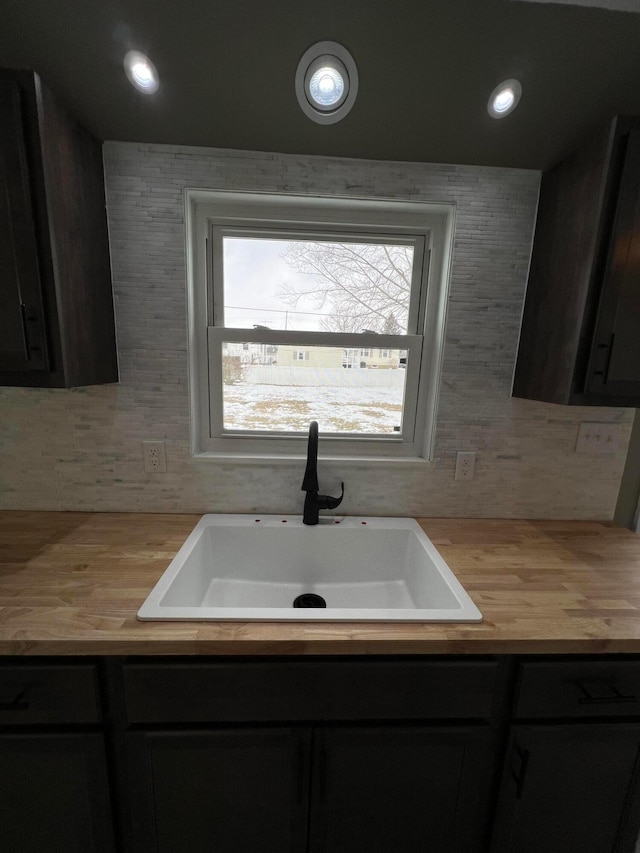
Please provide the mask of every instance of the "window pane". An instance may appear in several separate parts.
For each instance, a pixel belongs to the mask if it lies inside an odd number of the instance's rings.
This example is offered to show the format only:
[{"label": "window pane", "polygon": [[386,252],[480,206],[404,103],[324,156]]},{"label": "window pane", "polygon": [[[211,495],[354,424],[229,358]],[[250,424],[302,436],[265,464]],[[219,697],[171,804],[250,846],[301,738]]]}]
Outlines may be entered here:
[{"label": "window pane", "polygon": [[361,355],[362,349],[324,346],[272,345],[249,342],[247,351],[242,342],[226,342],[222,344],[223,382],[223,427],[227,430],[289,432],[307,432],[311,420],[318,420],[321,431],[362,435],[394,436],[401,431],[407,356],[405,350],[371,348],[366,356]]},{"label": "window pane", "polygon": [[292,330],[400,334],[406,333],[409,307],[414,251],[411,245],[272,239],[224,236],[223,243],[225,326],[236,328],[264,327],[277,330]]}]

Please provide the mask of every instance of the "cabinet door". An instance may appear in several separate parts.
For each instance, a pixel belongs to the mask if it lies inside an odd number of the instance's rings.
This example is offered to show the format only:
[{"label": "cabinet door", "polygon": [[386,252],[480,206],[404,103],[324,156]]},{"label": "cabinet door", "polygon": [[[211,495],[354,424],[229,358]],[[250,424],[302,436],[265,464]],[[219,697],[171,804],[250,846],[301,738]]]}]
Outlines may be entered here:
[{"label": "cabinet door", "polygon": [[582,853],[634,853],[638,822],[640,753],[640,725],[587,725],[519,726],[512,736],[506,760],[494,834],[493,853],[566,853],[573,850]]},{"label": "cabinet door", "polygon": [[488,730],[483,727],[453,728],[393,727],[345,728],[316,730],[314,735],[310,853],[445,853],[471,853],[485,849],[488,799],[492,776]]},{"label": "cabinet door", "polygon": [[620,184],[616,216],[609,250],[590,368],[589,390],[601,394],[640,396],[640,130],[630,130]]},{"label": "cabinet door", "polygon": [[0,738],[0,850],[24,853],[113,853],[114,849],[105,758],[101,736],[94,734],[55,735],[51,734],[24,735],[2,734]]},{"label": "cabinet door", "polygon": [[21,90],[16,82],[0,78],[0,124],[2,128],[0,135],[0,370],[41,370],[47,367],[48,361],[43,328],[43,317],[38,260],[23,124]]},{"label": "cabinet door", "polygon": [[127,735],[128,744],[131,835],[127,849],[136,853],[262,853],[304,853],[306,842],[309,736],[308,732],[276,728],[187,732],[137,732]]}]

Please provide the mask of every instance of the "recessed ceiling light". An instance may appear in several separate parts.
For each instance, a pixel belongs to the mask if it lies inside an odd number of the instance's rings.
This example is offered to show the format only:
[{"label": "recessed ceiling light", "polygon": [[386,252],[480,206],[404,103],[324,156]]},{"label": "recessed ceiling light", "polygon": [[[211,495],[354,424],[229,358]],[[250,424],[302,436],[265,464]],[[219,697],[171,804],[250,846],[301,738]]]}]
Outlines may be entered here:
[{"label": "recessed ceiling light", "polygon": [[343,102],[348,92],[348,74],[343,64],[336,57],[322,56],[317,59],[309,66],[305,79],[305,91],[313,108],[325,111],[335,110]]},{"label": "recessed ceiling light", "polygon": [[356,97],[358,86],[358,75],[356,65],[349,51],[337,43],[325,41],[317,43],[305,51],[298,64],[295,80],[296,95],[301,108],[308,117],[321,124],[332,124],[342,119],[351,109]]},{"label": "recessed ceiling light", "polygon": [[124,58],[124,67],[128,78],[134,87],[146,94],[151,94],[157,91],[159,84],[159,78],[158,73],[154,65],[148,57],[141,53],[136,51],[129,51]]},{"label": "recessed ceiling light", "polygon": [[490,95],[487,107],[489,114],[494,118],[500,118],[504,117],[513,111],[521,98],[522,88],[518,80],[510,79],[499,84]]}]

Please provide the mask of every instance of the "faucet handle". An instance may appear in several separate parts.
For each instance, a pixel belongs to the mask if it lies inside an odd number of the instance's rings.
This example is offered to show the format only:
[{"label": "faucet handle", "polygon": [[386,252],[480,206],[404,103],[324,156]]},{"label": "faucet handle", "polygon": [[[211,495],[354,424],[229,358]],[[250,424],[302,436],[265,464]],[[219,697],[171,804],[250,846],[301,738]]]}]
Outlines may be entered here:
[{"label": "faucet handle", "polygon": [[344,481],[341,484],[341,494],[339,497],[335,497],[327,495],[318,495],[318,502],[319,508],[328,509],[333,509],[339,506],[343,499],[344,495]]}]

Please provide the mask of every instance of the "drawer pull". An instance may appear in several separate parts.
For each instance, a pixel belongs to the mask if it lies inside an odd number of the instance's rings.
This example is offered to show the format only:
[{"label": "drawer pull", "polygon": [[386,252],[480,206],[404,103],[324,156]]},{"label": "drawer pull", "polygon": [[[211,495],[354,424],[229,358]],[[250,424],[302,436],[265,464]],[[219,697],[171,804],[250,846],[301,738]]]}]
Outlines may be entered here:
[{"label": "drawer pull", "polygon": [[22,326],[23,340],[25,358],[27,361],[31,361],[27,323],[26,306],[24,303],[20,303],[20,310]]},{"label": "drawer pull", "polygon": [[322,747],[319,758],[319,768],[318,775],[319,783],[318,787],[319,791],[319,802],[324,804],[326,800],[327,774],[327,752],[325,747]]},{"label": "drawer pull", "polygon": [[297,803],[301,805],[304,799],[305,789],[304,781],[305,783],[305,744],[301,741],[298,747],[297,764]]},{"label": "drawer pull", "polygon": [[[634,703],[638,701],[636,695],[625,695],[620,692],[614,684],[605,681],[591,682],[577,682],[577,686],[581,694],[578,698],[579,703],[585,705],[604,705],[613,704]],[[596,685],[609,691],[608,695],[594,695],[594,688]],[[591,690],[586,686],[591,684]],[[602,689],[600,689],[599,693],[602,694]]]},{"label": "drawer pull", "polygon": [[23,700],[28,688],[24,688],[14,699],[9,702],[0,702],[0,711],[24,711],[29,709],[29,702]]}]

